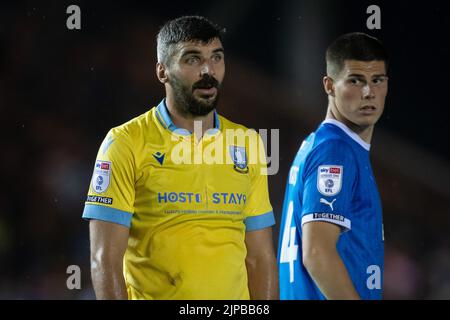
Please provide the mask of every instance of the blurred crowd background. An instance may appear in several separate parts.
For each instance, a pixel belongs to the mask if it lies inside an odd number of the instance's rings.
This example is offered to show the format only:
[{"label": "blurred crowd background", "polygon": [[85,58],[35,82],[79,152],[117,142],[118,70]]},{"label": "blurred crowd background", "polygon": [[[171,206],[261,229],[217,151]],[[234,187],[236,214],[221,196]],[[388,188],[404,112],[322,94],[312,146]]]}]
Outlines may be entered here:
[{"label": "blurred crowd background", "polygon": [[[278,245],[278,232],[286,178],[292,160],[301,142],[323,120],[328,100],[322,88],[322,78],[325,72],[324,53],[328,44],[340,34],[352,31],[363,31],[381,38],[391,55],[389,92],[385,112],[375,132],[371,150],[373,164],[383,203],[386,252],[384,299],[450,299],[450,149],[448,125],[448,94],[450,15],[446,2],[432,0],[417,5],[413,2],[296,0],[254,1],[76,1],[20,1],[0,4],[0,160],[0,299],[94,299],[90,280],[88,223],[82,221],[81,216],[97,150],[108,130],[150,109],[164,97],[164,89],[155,76],[156,51],[155,38],[160,26],[169,19],[186,14],[203,14],[227,29],[225,44],[227,71],[218,112],[234,121],[256,129],[280,129],[280,171],[269,178],[270,195],[278,223],[274,230],[274,245]],[[68,290],[66,286],[68,265],[79,265],[82,272],[81,290]],[[66,9],[71,3],[81,7],[81,30],[68,30]],[[381,30],[368,30],[366,9],[371,3],[381,7]]]}]

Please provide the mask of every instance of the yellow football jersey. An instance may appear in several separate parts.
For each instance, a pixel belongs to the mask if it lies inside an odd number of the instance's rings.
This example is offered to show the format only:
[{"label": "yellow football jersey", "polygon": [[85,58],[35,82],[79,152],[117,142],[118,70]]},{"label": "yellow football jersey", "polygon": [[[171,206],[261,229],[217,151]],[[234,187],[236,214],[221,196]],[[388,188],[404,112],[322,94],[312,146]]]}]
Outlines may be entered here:
[{"label": "yellow football jersey", "polygon": [[142,115],[109,131],[99,150],[83,214],[84,219],[97,219],[121,224],[130,228],[130,235],[124,259],[124,277],[130,299],[250,299],[247,283],[245,232],[266,228],[275,224],[268,192],[264,147],[258,134],[215,114],[215,128],[208,130],[199,141],[193,133],[174,127],[163,99],[159,105]]}]

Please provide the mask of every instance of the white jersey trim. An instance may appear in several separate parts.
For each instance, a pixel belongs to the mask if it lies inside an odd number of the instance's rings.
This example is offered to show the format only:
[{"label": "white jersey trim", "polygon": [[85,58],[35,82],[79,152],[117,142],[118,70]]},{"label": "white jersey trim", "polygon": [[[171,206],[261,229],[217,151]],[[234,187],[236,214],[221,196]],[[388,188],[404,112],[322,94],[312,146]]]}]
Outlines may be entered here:
[{"label": "white jersey trim", "polygon": [[[303,216],[301,221],[302,227],[305,223],[317,221],[322,221],[332,223],[340,226],[344,228],[343,232],[345,232],[351,230],[351,220],[348,219],[342,216],[337,214],[325,213],[313,213]],[[334,215],[337,218],[333,218]]]},{"label": "white jersey trim", "polygon": [[363,140],[354,132],[344,124],[334,119],[327,119],[322,122],[322,124],[332,124],[338,127],[342,130],[351,138],[365,149],[370,152],[370,147],[371,145],[367,143]]}]

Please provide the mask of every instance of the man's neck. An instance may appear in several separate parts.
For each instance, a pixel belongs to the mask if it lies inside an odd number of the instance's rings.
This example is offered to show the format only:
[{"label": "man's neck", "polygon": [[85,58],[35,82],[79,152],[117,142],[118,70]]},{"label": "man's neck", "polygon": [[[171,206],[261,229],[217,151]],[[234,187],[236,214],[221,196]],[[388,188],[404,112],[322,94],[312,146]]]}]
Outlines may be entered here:
[{"label": "man's neck", "polygon": [[365,142],[369,144],[371,143],[371,141],[373,133],[374,125],[366,126],[359,126],[338,114],[333,112],[331,106],[331,101],[328,106],[326,117],[326,119],[333,119],[338,121],[342,123],[355,133]]},{"label": "man's neck", "polygon": [[[200,131],[201,133],[200,139],[208,129],[214,128],[214,110],[204,116],[193,116],[189,117],[178,112],[173,99],[169,95],[166,99],[166,103],[169,115],[174,125],[178,128],[182,128],[190,131],[191,133],[195,131],[196,135],[198,135]],[[201,127],[201,131],[199,129]]]}]

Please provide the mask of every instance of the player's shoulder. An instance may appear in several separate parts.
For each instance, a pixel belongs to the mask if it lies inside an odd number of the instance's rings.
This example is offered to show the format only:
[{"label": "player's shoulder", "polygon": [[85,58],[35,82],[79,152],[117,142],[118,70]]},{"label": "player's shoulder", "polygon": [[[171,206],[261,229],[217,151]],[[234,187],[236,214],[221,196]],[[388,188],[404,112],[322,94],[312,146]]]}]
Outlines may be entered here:
[{"label": "player's shoulder", "polygon": [[337,137],[331,137],[333,138],[321,139],[317,139],[315,144],[310,153],[310,157],[325,158],[329,158],[333,157],[340,158],[354,158],[354,151],[351,145],[344,139]]},{"label": "player's shoulder", "polygon": [[341,133],[340,129],[336,126],[332,124],[325,123],[321,123],[319,127],[317,129],[315,133],[318,140],[319,141],[328,140],[332,141],[333,140],[340,140],[344,141],[345,140]]},{"label": "player's shoulder", "polygon": [[226,134],[228,134],[230,130],[232,134],[232,135],[245,136],[253,139],[254,138],[260,141],[261,137],[257,131],[244,125],[236,123],[224,117],[219,115],[220,123],[220,130]]},{"label": "player's shoulder", "polygon": [[354,150],[350,142],[337,131],[333,128],[329,126],[320,126],[315,133],[314,138],[314,143],[308,156],[308,161],[315,160],[321,161],[320,160],[344,159],[350,160],[355,158]]},{"label": "player's shoulder", "polygon": [[326,119],[320,126],[317,131],[319,137],[318,142],[329,141],[335,141],[333,145],[340,144],[346,149],[351,149],[354,153],[359,155],[366,152],[370,151],[370,145],[362,139],[358,134],[353,131],[343,123],[336,120],[330,119]]},{"label": "player's shoulder", "polygon": [[338,150],[343,149],[340,151],[344,152],[348,151],[352,149],[352,145],[345,135],[342,134],[341,130],[333,125],[321,124],[315,133],[315,144],[314,148],[321,149],[336,149]]},{"label": "player's shoulder", "polygon": [[221,129],[236,129],[234,130],[240,129],[245,130],[249,130],[249,128],[243,125],[232,121],[221,115],[219,115],[219,117]]},{"label": "player's shoulder", "polygon": [[303,160],[303,171],[305,176],[309,176],[318,170],[337,167],[346,166],[346,168],[353,168],[357,161],[357,157],[352,148],[346,140],[334,135],[323,138],[316,130],[314,144],[310,151]]},{"label": "player's shoulder", "polygon": [[157,129],[153,115],[155,107],[146,112],[129,120],[124,123],[114,127],[110,130],[109,134],[119,139],[131,140],[132,141],[142,138],[144,134],[149,133]]}]

